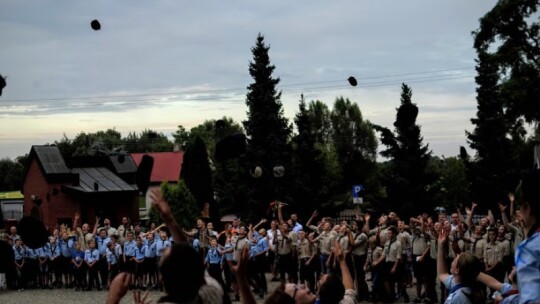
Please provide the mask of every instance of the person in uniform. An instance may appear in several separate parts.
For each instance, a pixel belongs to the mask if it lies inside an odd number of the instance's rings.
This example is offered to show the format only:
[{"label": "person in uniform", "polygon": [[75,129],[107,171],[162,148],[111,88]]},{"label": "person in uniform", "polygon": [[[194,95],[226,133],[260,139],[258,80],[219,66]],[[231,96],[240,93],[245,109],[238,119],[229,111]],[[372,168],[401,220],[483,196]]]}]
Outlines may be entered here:
[{"label": "person in uniform", "polygon": [[84,260],[87,268],[88,276],[88,282],[87,291],[91,291],[93,286],[95,285],[97,290],[100,291],[101,287],[98,276],[98,264],[100,257],[99,251],[96,247],[95,239],[88,242],[88,248],[85,252]]},{"label": "person in uniform", "polygon": [[305,284],[311,290],[315,290],[315,270],[313,266],[316,261],[316,248],[314,244],[310,242],[306,237],[306,233],[301,229],[298,233],[297,249],[298,255],[298,260],[300,277],[299,278],[301,284]]},{"label": "person in uniform", "polygon": [[[400,284],[402,280],[401,279],[400,267],[399,267],[401,259],[402,249],[401,243],[397,240],[398,230],[395,226],[390,226],[387,230],[386,235],[388,240],[386,242],[384,246],[383,252],[383,256],[385,261],[385,268],[384,272],[385,278],[385,287],[386,293],[388,300],[393,301],[395,297],[395,292],[394,285],[396,282]],[[408,296],[405,292],[404,298],[405,298],[404,302],[409,302]]]}]

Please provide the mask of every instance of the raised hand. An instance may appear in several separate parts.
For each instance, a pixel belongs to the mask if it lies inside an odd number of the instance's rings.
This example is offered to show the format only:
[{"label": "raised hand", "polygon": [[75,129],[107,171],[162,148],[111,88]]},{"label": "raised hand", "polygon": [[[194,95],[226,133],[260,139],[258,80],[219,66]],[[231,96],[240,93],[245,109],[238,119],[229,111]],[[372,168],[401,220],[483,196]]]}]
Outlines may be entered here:
[{"label": "raised hand", "polygon": [[124,297],[128,290],[130,281],[131,279],[131,275],[127,273],[119,273],[111,283],[110,288],[108,295],[107,302],[109,304],[113,304],[120,303],[120,300]]},{"label": "raised hand", "polygon": [[151,300],[147,300],[148,294],[149,296],[149,291],[147,290],[144,294],[142,298],[141,297],[141,291],[138,289],[137,289],[133,291],[134,303],[139,304],[147,304],[151,303]]},{"label": "raised hand", "polygon": [[499,209],[501,213],[505,212],[505,211],[507,207],[508,206],[506,206],[503,204],[499,202],[498,205]]},{"label": "raised hand", "polygon": [[508,193],[508,197],[511,203],[514,203],[515,199],[514,193]]},{"label": "raised hand", "polygon": [[169,205],[158,188],[153,188],[149,196],[152,201],[152,206],[154,206],[159,212],[162,218],[165,216],[167,216],[171,215],[171,210]]}]

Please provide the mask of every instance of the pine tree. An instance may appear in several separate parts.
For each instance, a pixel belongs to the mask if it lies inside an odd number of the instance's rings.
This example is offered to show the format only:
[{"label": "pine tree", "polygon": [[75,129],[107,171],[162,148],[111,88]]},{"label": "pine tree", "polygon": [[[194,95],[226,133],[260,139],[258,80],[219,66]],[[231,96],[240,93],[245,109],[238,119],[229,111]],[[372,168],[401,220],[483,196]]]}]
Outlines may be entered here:
[{"label": "pine tree", "polygon": [[384,183],[386,187],[388,206],[396,210],[409,214],[414,207],[415,212],[422,211],[431,211],[434,202],[430,200],[429,190],[436,177],[428,169],[428,165],[431,155],[427,144],[423,143],[420,126],[416,124],[418,108],[412,101],[412,91],[406,84],[402,84],[401,105],[397,110],[394,133],[388,129],[380,126],[375,126],[376,130],[381,132],[381,142],[388,148],[381,152],[382,156],[389,158],[389,163],[384,175]]},{"label": "pine tree", "polygon": [[[519,166],[517,150],[519,145],[515,145],[510,135],[513,125],[520,122],[510,122],[506,117],[500,93],[500,78],[499,69],[494,55],[479,50],[478,54],[476,82],[477,86],[477,117],[470,120],[476,126],[472,132],[466,132],[469,144],[476,152],[475,162],[468,162],[469,175],[472,185],[473,199],[482,204],[488,203],[493,204],[503,191],[509,191],[517,184],[517,173]],[[520,142],[519,135],[515,139]]]},{"label": "pine tree", "polygon": [[184,155],[182,165],[180,177],[193,195],[197,203],[198,207],[202,210],[205,203],[209,203],[211,214],[214,219],[217,213],[214,203],[212,180],[212,173],[210,167],[209,160],[205,143],[200,137],[196,137],[192,144],[188,146]]},{"label": "pine tree", "polygon": [[[270,47],[265,44],[263,35],[259,34],[255,45],[252,49],[253,59],[249,66],[249,72],[254,82],[248,86],[248,91],[245,102],[248,107],[247,118],[243,123],[249,143],[247,153],[250,164],[263,166],[263,175],[257,179],[248,179],[252,190],[249,195],[248,210],[256,210],[275,199],[286,199],[286,185],[289,178],[291,152],[288,140],[291,133],[291,127],[284,115],[282,104],[280,98],[281,94],[276,88],[280,80],[272,76],[275,66],[271,65],[268,52]],[[274,178],[273,173],[274,166],[285,166],[285,176],[280,178]]]}]

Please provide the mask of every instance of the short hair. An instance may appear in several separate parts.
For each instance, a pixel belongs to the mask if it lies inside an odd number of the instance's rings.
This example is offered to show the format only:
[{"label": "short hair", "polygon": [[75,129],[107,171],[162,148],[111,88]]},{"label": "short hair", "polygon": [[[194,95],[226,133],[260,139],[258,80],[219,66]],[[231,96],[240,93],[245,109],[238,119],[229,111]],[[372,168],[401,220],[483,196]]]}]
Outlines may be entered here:
[{"label": "short hair", "polygon": [[187,302],[193,300],[198,294],[199,288],[205,283],[204,274],[204,265],[197,251],[187,243],[178,243],[171,246],[170,253],[164,257],[160,266],[160,271],[163,278],[163,285],[165,290],[172,302]]},{"label": "short hair", "polygon": [[345,294],[345,288],[340,277],[334,273],[328,274],[325,282],[320,286],[319,293],[320,304],[331,303],[339,303],[343,298]]}]

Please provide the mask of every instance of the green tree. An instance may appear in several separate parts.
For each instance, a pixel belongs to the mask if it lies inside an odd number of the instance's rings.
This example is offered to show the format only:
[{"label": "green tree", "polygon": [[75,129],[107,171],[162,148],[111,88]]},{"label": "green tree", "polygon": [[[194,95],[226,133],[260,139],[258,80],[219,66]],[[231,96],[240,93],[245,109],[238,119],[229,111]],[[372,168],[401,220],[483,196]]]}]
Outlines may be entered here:
[{"label": "green tree", "polygon": [[[319,123],[322,120],[316,120],[314,114],[321,114],[312,112],[313,106],[308,111],[305,101],[302,96],[299,107],[299,111],[296,115],[295,122],[298,133],[293,139],[294,146],[293,155],[293,165],[294,175],[292,195],[294,199],[294,209],[297,210],[301,218],[308,218],[313,210],[318,209],[323,209],[323,212],[333,210],[334,206],[332,196],[336,191],[336,187],[341,181],[340,169],[335,152],[331,154],[328,150],[334,147],[323,141]],[[311,105],[316,104],[313,101]]]},{"label": "green tree", "polygon": [[471,201],[470,194],[470,185],[465,162],[463,159],[456,157],[438,158],[440,157],[432,157],[429,162],[428,167],[438,177],[436,181],[435,180],[431,188],[438,189],[432,199],[447,210],[453,211],[461,204],[465,204]]},{"label": "green tree", "polygon": [[471,132],[466,132],[469,145],[476,150],[476,156],[473,162],[468,162],[469,176],[472,183],[471,188],[473,199],[482,204],[495,203],[501,192],[508,191],[517,184],[520,168],[518,151],[523,144],[524,131],[521,120],[512,120],[506,115],[500,90],[500,68],[494,55],[478,51],[476,84],[477,82],[477,117],[470,120],[476,128]]},{"label": "green tree", "polygon": [[214,211],[214,195],[212,183],[212,173],[210,169],[209,159],[205,143],[200,137],[196,137],[193,143],[189,145],[185,153],[184,153],[180,177],[193,195],[201,211],[205,203],[210,203],[210,211]]},{"label": "green tree", "polygon": [[474,32],[474,46],[479,54],[484,54],[489,57],[490,65],[495,66],[504,78],[500,78],[498,92],[502,104],[506,109],[506,115],[511,119],[523,117],[529,122],[536,123],[536,133],[540,132],[538,123],[540,119],[540,74],[540,16],[537,11],[540,6],[539,0],[499,0],[493,8],[480,19],[480,28]]},{"label": "green tree", "polygon": [[[259,179],[248,179],[250,192],[248,194],[248,210],[260,210],[271,201],[276,199],[287,200],[287,186],[291,177],[289,173],[291,160],[291,149],[288,141],[292,129],[284,115],[282,104],[280,98],[281,94],[276,88],[280,80],[272,76],[275,66],[271,65],[268,52],[270,48],[265,44],[263,35],[259,34],[255,45],[252,49],[253,59],[249,66],[249,72],[254,82],[248,86],[248,91],[245,102],[248,107],[247,118],[243,123],[249,143],[247,153],[248,161],[253,164],[259,164],[263,167],[264,173]],[[283,165],[286,171],[285,176],[280,178],[275,178],[272,173],[274,166]]]},{"label": "green tree", "polygon": [[13,191],[22,189],[23,179],[24,164],[22,162],[22,158],[19,158],[14,161],[8,158],[0,159],[0,191]]},{"label": "green tree", "polygon": [[377,178],[377,166],[376,162],[377,142],[374,130],[370,123],[362,118],[362,114],[358,105],[342,97],[338,97],[335,102],[331,113],[332,133],[332,138],[341,168],[343,175],[342,191],[349,193],[353,185],[361,184],[365,186],[366,190],[366,198],[371,200],[378,196],[380,188]]},{"label": "green tree", "polygon": [[415,123],[418,113],[418,107],[412,103],[412,91],[406,84],[402,84],[401,105],[397,110],[394,133],[388,129],[380,126],[374,126],[381,134],[381,143],[386,146],[386,150],[381,151],[381,155],[390,160],[383,176],[383,182],[386,186],[387,204],[391,209],[403,212],[405,214],[411,214],[411,210],[420,211],[430,211],[434,207],[431,195],[436,189],[432,188],[435,178],[434,173],[428,170],[428,165],[431,155],[427,144],[423,145],[423,138],[421,134],[420,126]]},{"label": "green tree", "polygon": [[[177,184],[170,184],[166,182],[161,184],[161,190],[165,199],[170,205],[172,214],[181,227],[185,227],[187,229],[194,226],[196,219],[201,215],[195,198],[181,179]],[[152,206],[149,215],[150,222],[158,223],[162,222],[158,211]]]}]

